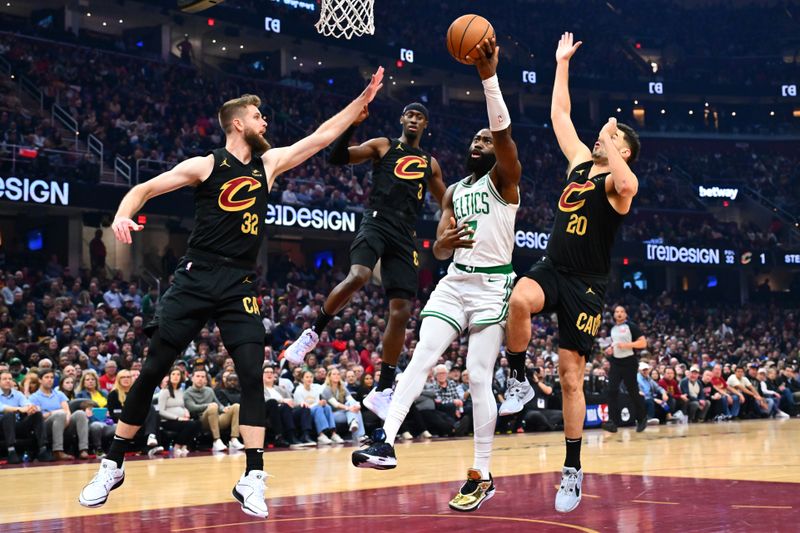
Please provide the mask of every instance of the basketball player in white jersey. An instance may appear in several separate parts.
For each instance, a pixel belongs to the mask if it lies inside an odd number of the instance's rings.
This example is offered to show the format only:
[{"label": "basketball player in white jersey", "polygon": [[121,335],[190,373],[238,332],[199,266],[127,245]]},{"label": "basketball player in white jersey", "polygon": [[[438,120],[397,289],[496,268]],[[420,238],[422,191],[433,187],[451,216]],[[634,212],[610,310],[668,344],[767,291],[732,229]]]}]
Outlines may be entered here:
[{"label": "basketball player in white jersey", "polygon": [[467,512],[476,510],[486,500],[493,496],[495,490],[489,467],[497,410],[491,386],[494,366],[503,338],[509,298],[515,276],[511,263],[514,241],[515,216],[518,208],[521,167],[510,129],[510,118],[499,87],[496,71],[499,50],[493,38],[480,45],[480,58],[474,61],[483,83],[491,129],[481,129],[472,140],[466,165],[472,174],[448,188],[443,199],[443,209],[433,250],[438,260],[454,257],[447,274],[438,284],[421,314],[423,318],[419,340],[409,365],[399,379],[383,428],[376,431],[369,446],[352,454],[353,465],[364,468],[391,469],[397,464],[393,446],[397,433],[413,401],[420,395],[429,372],[447,347],[464,332],[469,331],[469,345],[466,365],[469,372],[474,424],[474,463],[467,473],[467,480],[449,504],[453,510]]}]

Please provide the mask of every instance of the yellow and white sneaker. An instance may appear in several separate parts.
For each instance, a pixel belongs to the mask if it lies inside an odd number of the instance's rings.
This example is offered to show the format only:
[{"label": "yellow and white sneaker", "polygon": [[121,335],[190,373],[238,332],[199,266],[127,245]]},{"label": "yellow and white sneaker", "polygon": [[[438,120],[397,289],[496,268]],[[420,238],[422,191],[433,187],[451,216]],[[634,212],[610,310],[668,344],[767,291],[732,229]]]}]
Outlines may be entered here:
[{"label": "yellow and white sneaker", "polygon": [[471,512],[479,509],[482,504],[489,499],[494,496],[495,488],[491,473],[488,480],[482,479],[480,471],[473,469],[468,469],[467,476],[467,480],[453,499],[449,503],[449,507],[455,511],[464,512]]}]

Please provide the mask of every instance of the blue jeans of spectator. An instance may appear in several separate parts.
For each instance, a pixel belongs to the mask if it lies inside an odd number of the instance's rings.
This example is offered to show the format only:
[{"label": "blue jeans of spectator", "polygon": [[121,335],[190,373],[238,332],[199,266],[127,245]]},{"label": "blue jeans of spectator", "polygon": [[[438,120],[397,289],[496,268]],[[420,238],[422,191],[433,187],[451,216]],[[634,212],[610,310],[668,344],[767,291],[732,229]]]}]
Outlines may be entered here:
[{"label": "blue jeans of spectator", "polygon": [[764,415],[771,416],[777,414],[777,406],[775,400],[772,398],[764,398],[764,400],[767,405],[768,406],[764,407],[759,403],[757,401],[756,405],[759,412]]},{"label": "blue jeans of spectator", "polygon": [[314,421],[314,424],[318,433],[322,433],[327,430],[331,429],[335,430],[335,422],[332,410],[329,404],[324,406],[317,404],[311,407],[311,415]]},{"label": "blue jeans of spectator", "polygon": [[[334,418],[336,422],[346,422],[349,426],[355,419],[358,423],[358,429],[350,434],[355,442],[356,441],[365,434],[363,417],[360,411],[355,413],[343,409],[334,411]],[[359,404],[354,399],[345,403],[348,407]]]},{"label": "blue jeans of spectator", "polygon": [[729,405],[726,399],[723,397],[723,406],[727,411],[727,416],[735,417],[739,415],[741,407],[740,400],[739,396],[735,394],[732,395],[733,400],[733,404]]},{"label": "blue jeans of spectator", "polygon": [[780,406],[783,411],[791,415],[795,414],[796,405],[793,393],[789,389],[785,389],[781,391]]}]

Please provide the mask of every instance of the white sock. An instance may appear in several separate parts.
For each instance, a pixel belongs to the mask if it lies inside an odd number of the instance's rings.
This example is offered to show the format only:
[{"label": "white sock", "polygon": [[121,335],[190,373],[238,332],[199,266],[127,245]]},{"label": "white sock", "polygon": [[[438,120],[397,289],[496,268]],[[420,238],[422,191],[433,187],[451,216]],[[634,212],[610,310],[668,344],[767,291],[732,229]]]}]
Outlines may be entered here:
[{"label": "white sock", "polygon": [[388,444],[394,445],[397,434],[413,402],[421,393],[429,372],[438,361],[440,356],[457,336],[453,327],[441,319],[434,317],[425,317],[422,322],[419,341],[409,364],[398,380],[386,419],[383,426]]},{"label": "white sock", "polygon": [[492,383],[494,364],[499,354],[500,347],[504,336],[504,328],[499,324],[495,324],[471,332],[466,363],[470,382],[469,389],[473,405],[474,441],[474,459],[473,468],[480,471],[482,479],[489,479],[489,468],[497,415],[497,408],[492,389]]}]

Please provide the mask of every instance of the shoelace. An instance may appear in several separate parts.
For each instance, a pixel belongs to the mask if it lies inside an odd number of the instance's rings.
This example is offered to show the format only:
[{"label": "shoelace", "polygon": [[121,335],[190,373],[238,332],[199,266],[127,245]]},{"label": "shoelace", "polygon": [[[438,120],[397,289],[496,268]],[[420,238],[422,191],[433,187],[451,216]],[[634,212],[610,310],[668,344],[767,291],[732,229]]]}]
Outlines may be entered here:
[{"label": "shoelace", "polygon": [[562,483],[560,489],[561,491],[570,492],[574,493],[578,482],[578,474],[571,473],[567,475],[566,481],[562,479]]}]

